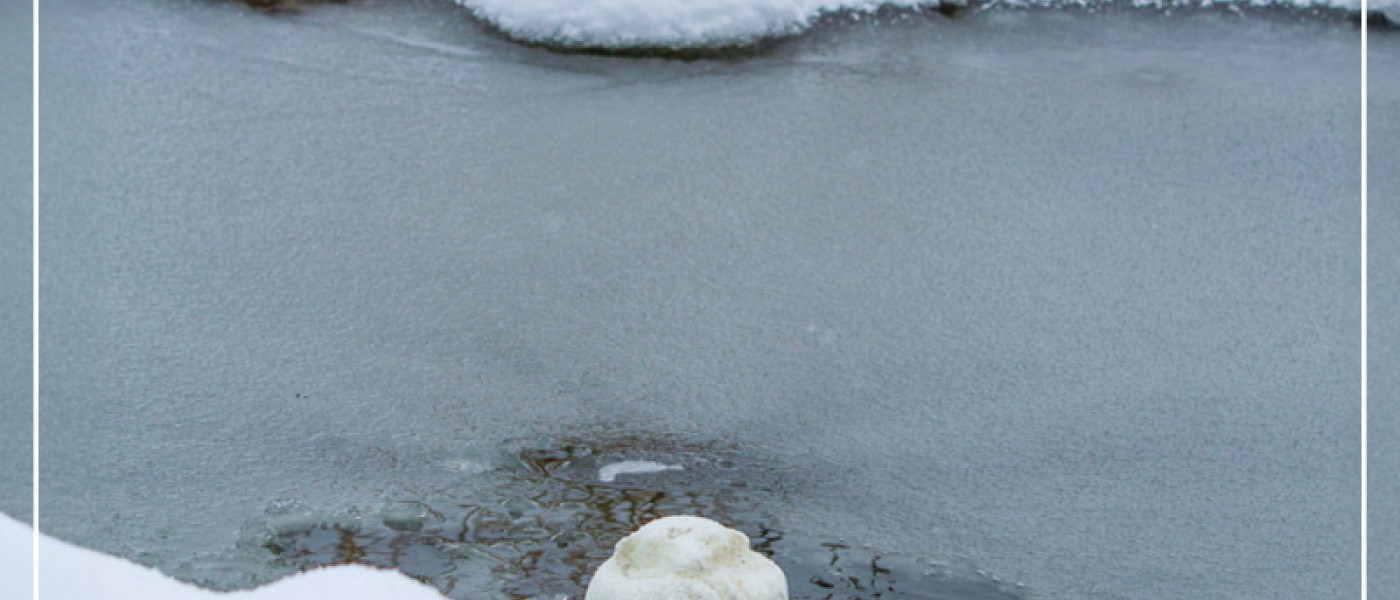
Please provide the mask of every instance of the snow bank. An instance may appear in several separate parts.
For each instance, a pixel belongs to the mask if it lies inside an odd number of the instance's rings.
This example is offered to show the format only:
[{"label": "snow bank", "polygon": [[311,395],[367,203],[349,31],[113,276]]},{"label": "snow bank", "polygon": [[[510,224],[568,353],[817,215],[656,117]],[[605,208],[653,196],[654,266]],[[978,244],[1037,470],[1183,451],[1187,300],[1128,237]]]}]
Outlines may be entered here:
[{"label": "snow bank", "polygon": [[929,0],[528,0],[457,0],[476,15],[517,39],[566,46],[627,47],[694,47],[743,44],[765,37],[799,33],[822,13],[838,11],[871,11],[883,6],[915,7]]},{"label": "snow bank", "polygon": [[[395,572],[360,566],[341,566],[316,570],[288,578],[259,589],[229,593],[214,592],[176,581],[152,569],[118,558],[83,548],[46,536],[41,536],[39,544],[40,588],[45,600],[215,600],[302,600],[333,597],[338,600],[442,600],[443,596],[436,590]],[[28,581],[33,568],[29,558],[32,536],[31,528],[8,517],[0,517],[0,576],[5,577],[5,598],[25,598],[33,593],[9,595],[9,583],[15,580]]]},{"label": "snow bank", "polygon": [[30,527],[11,518],[7,515],[0,514],[0,598],[32,598],[32,575],[33,571],[32,554],[32,539],[33,531]]},{"label": "snow bank", "polygon": [[[519,40],[561,47],[630,48],[694,48],[746,45],[765,38],[787,36],[803,32],[823,14],[839,13],[866,14],[885,8],[914,9],[938,6],[942,3],[967,4],[967,0],[455,0],[481,19],[488,22],[509,36]],[[1267,6],[1361,10],[1361,0],[1000,0],[989,5],[1028,7],[1078,7],[1105,4],[1150,8],[1162,8],[1227,4],[1262,7]],[[1370,8],[1390,14],[1400,9],[1400,0],[1372,0]]]}]

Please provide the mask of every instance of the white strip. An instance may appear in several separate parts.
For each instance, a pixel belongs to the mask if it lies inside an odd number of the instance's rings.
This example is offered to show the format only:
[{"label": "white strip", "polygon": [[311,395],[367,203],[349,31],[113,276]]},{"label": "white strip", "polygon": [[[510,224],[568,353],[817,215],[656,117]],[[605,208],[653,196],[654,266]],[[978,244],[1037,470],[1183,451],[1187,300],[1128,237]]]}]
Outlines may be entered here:
[{"label": "white strip", "polygon": [[1367,190],[1369,182],[1368,173],[1368,74],[1369,0],[1361,0],[1361,181],[1361,300],[1360,304],[1361,322],[1361,529],[1361,599],[1366,600],[1368,595],[1368,445],[1368,342],[1367,338],[1368,286],[1368,197]]},{"label": "white strip", "polygon": [[32,163],[31,180],[32,195],[31,228],[32,262],[31,278],[32,286],[31,310],[32,318],[31,341],[31,391],[32,425],[31,448],[32,523],[31,550],[32,571],[31,587],[33,600],[39,600],[39,561],[38,557],[39,541],[38,531],[39,517],[39,405],[39,246],[39,20],[39,0],[33,0],[31,16],[32,65],[31,70]]},{"label": "white strip", "polygon": [[644,474],[661,472],[671,470],[684,470],[680,465],[667,465],[651,461],[624,461],[603,466],[600,470],[598,477],[601,482],[613,482],[618,475],[629,474]]}]

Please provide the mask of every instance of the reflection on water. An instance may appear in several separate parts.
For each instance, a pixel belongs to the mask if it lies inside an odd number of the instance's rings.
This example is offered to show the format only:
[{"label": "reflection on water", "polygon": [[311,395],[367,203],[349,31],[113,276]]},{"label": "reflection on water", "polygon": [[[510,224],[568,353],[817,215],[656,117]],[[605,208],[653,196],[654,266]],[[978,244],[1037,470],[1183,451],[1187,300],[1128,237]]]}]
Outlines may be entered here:
[{"label": "reflection on water", "polygon": [[[958,577],[937,563],[906,556],[883,555],[876,550],[839,541],[807,539],[784,534],[770,504],[759,502],[763,471],[733,449],[711,444],[693,444],[662,437],[621,436],[605,442],[571,441],[555,445],[521,449],[485,502],[480,500],[425,503],[416,500],[394,503],[376,510],[326,518],[293,503],[277,507],[243,539],[256,547],[282,573],[333,564],[356,563],[394,568],[433,585],[456,599],[582,598],[592,573],[610,554],[617,541],[646,522],[665,515],[684,514],[706,516],[746,532],[756,550],[773,558],[787,572],[792,598],[805,600],[938,598],[955,599],[1016,598],[998,583],[973,577]],[[685,470],[623,475],[606,484],[598,479],[599,468],[620,459],[645,458],[683,465]]]}]

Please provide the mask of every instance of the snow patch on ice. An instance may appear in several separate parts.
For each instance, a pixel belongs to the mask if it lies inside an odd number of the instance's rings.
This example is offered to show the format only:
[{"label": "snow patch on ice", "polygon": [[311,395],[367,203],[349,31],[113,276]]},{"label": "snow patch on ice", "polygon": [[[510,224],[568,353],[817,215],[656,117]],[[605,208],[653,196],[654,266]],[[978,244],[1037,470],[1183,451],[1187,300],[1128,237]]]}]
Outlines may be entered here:
[{"label": "snow patch on ice", "polygon": [[804,29],[822,13],[846,10],[858,12],[874,10],[882,6],[914,7],[938,3],[925,0],[898,0],[886,2],[873,0],[457,0],[477,16],[517,39],[568,46],[622,48],[629,47],[662,47],[679,48],[746,44],[765,37],[793,34]]},{"label": "snow patch on ice", "polygon": [[[559,47],[617,49],[655,48],[672,49],[743,46],[767,38],[793,35],[806,30],[823,15],[837,13],[866,14],[889,8],[916,9],[938,7],[945,0],[455,0],[479,18],[517,40]],[[1145,8],[1207,7],[1221,5],[1361,10],[1360,0],[985,0],[980,3],[1004,7],[1083,7],[1109,4]],[[1370,5],[1373,11],[1395,12],[1400,9],[1400,0],[1373,0]],[[949,4],[966,5],[971,0],[946,0]]]},{"label": "snow patch on ice", "polygon": [[651,461],[634,461],[630,460],[609,464],[601,468],[599,472],[599,480],[606,483],[613,482],[618,475],[629,474],[644,474],[661,472],[671,470],[684,470],[680,465],[668,465]]},{"label": "snow patch on ice", "polygon": [[[115,557],[70,544],[42,534],[39,540],[40,591],[45,598],[96,600],[124,600],[135,598],[150,600],[301,600],[309,598],[335,598],[339,600],[443,600],[440,593],[397,572],[356,565],[318,569],[284,579],[262,588],[230,593],[213,592],[174,580],[155,570]],[[32,570],[30,560],[33,529],[6,516],[0,516],[0,571],[7,597],[23,598],[31,596],[33,592],[9,594],[11,581],[29,581]]]}]

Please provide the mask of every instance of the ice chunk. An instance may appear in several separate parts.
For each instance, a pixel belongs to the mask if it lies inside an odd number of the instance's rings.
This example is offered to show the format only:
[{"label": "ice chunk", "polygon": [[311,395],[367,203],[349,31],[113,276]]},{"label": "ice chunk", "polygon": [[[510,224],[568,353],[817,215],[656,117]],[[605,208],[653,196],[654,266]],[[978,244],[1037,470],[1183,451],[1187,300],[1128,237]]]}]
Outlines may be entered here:
[{"label": "ice chunk", "polygon": [[661,472],[669,470],[684,470],[680,465],[668,465],[651,461],[628,461],[609,464],[599,470],[599,480],[606,483],[614,481],[617,475],[628,474],[641,474]]}]

